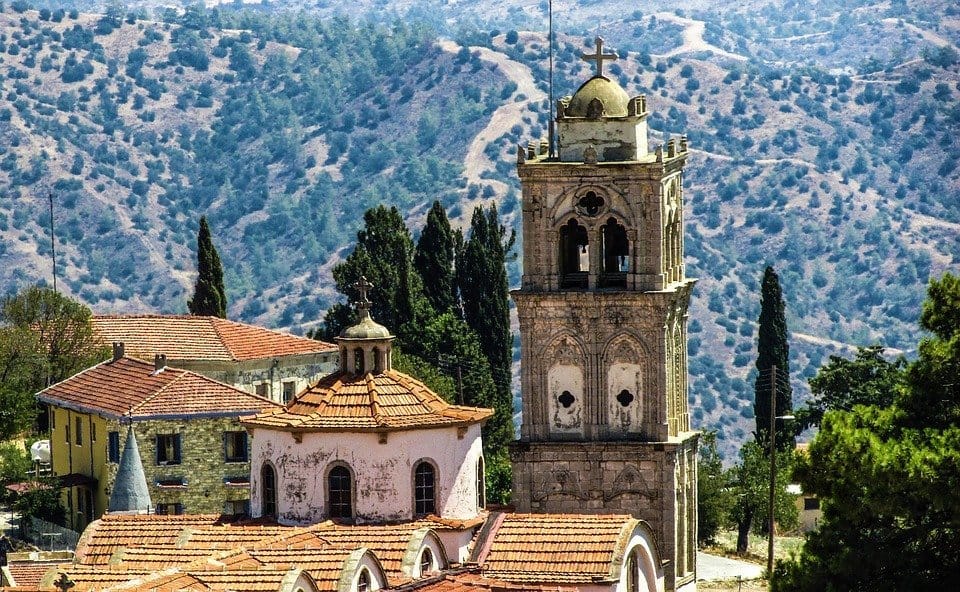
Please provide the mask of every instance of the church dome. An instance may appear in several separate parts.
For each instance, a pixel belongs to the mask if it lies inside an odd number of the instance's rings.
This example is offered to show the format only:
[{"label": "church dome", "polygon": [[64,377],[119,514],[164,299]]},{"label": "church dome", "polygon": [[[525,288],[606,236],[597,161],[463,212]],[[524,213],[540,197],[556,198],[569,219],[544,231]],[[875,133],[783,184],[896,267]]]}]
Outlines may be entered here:
[{"label": "church dome", "polygon": [[[597,75],[585,82],[569,100],[564,110],[564,115],[570,117],[626,117],[628,113],[628,105],[630,98],[624,89],[616,82],[603,76]],[[597,110],[598,106],[603,108]]]},{"label": "church dome", "polygon": [[380,432],[423,428],[464,426],[483,422],[493,415],[493,410],[448,404],[420,381],[402,373],[391,370],[382,373],[361,375],[343,372],[329,375],[299,395],[285,407],[244,418],[245,423],[252,426],[297,431],[373,431]]},{"label": "church dome", "polygon": [[358,323],[343,330],[340,337],[347,339],[389,339],[393,337],[388,329],[384,326],[374,321],[368,313],[363,315]]}]

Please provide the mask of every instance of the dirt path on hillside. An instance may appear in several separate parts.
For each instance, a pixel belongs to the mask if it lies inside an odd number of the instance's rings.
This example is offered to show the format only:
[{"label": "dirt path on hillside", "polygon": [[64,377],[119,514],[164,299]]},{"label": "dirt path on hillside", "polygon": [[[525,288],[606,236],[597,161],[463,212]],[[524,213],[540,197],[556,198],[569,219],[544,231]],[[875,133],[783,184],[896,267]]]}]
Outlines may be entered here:
[{"label": "dirt path on hillside", "polygon": [[682,38],[683,42],[681,46],[666,53],[653,56],[659,58],[667,58],[679,54],[703,51],[711,52],[720,56],[740,61],[747,61],[747,57],[742,55],[729,52],[706,42],[703,36],[705,31],[705,22],[682,17],[666,12],[660,12],[652,15],[659,19],[669,21],[684,27]]},{"label": "dirt path on hillside", "polygon": [[[480,60],[496,65],[498,70],[517,85],[517,89],[510,98],[493,113],[484,129],[473,139],[464,157],[464,174],[468,184],[484,184],[492,186],[497,193],[502,195],[507,189],[507,185],[501,181],[481,178],[483,171],[495,171],[495,164],[485,153],[486,147],[522,120],[523,114],[530,103],[538,103],[546,98],[546,94],[537,87],[530,68],[523,64],[510,60],[506,55],[481,47],[473,46],[469,48],[471,52],[479,52]],[[455,54],[462,49],[460,45],[451,40],[440,40],[439,45],[444,51]],[[463,204],[462,210],[465,216],[469,216],[473,208],[473,204]],[[524,95],[525,99],[517,100],[518,95]]]},{"label": "dirt path on hillside", "polygon": [[[934,32],[923,29],[907,22],[903,21],[903,26],[907,29],[919,35],[925,40],[939,46],[948,46],[958,50],[956,45],[947,39]],[[896,26],[902,22],[898,19],[894,18],[885,18],[882,22]]]}]

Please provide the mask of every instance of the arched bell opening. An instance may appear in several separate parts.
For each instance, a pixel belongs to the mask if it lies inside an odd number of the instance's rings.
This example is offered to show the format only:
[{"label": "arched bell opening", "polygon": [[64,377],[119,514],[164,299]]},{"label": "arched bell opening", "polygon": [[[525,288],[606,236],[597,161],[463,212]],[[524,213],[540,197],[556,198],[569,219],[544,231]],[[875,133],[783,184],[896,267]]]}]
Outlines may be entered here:
[{"label": "arched bell opening", "polygon": [[560,256],[560,280],[561,288],[578,288],[587,289],[588,283],[590,262],[589,239],[587,229],[578,223],[576,219],[572,219],[561,227],[559,240]]},{"label": "arched bell opening", "polygon": [[600,287],[612,287],[625,288],[627,284],[627,274],[629,270],[629,241],[627,235],[626,228],[614,218],[610,218],[601,228],[601,258],[602,272],[599,279]]}]

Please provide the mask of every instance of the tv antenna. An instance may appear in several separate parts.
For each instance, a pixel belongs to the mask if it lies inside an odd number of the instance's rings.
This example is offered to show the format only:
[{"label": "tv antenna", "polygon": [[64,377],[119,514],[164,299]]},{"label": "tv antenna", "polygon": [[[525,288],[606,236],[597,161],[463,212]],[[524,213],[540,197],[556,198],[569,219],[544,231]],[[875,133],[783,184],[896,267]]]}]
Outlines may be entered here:
[{"label": "tv antenna", "polygon": [[550,116],[548,128],[548,136],[549,158],[555,158],[555,116],[554,85],[554,40],[552,0],[548,1],[548,18],[549,72],[549,102]]}]

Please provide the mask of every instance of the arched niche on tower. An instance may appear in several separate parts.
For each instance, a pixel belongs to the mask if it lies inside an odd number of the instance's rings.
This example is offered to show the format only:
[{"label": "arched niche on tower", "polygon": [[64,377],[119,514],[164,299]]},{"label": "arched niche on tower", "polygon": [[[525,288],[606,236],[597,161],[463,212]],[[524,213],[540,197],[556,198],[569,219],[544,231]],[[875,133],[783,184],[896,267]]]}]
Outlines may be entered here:
[{"label": "arched niche on tower", "polygon": [[647,383],[649,377],[645,366],[649,357],[644,346],[635,336],[628,334],[621,334],[608,341],[603,357],[606,374],[606,391],[607,425],[610,437],[634,437],[642,433],[644,421],[647,414],[648,397],[651,390]]},{"label": "arched niche on tower", "polygon": [[600,228],[600,287],[610,287],[625,288],[627,284],[627,275],[630,264],[630,245],[626,228],[623,223],[614,216],[610,216]]},{"label": "arched niche on tower", "polygon": [[560,226],[558,234],[558,253],[560,284],[562,288],[587,288],[590,268],[590,250],[589,231],[577,218],[571,217],[566,223]]},{"label": "arched niche on tower", "polygon": [[584,371],[585,357],[583,348],[573,336],[565,335],[557,338],[544,351],[543,359],[546,370],[547,409],[550,434],[574,437],[583,437],[584,429],[585,378]]}]

